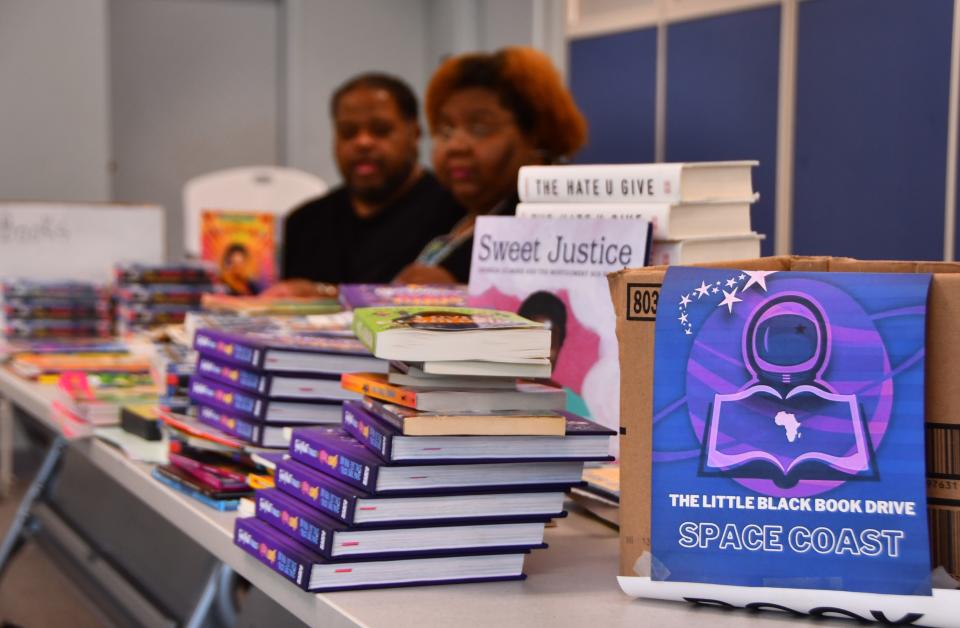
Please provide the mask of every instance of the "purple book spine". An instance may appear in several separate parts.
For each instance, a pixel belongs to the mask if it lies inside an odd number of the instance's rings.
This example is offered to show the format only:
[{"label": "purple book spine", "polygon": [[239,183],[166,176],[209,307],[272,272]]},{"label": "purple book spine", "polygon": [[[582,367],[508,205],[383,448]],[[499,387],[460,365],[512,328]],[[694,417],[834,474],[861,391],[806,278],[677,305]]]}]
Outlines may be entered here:
[{"label": "purple book spine", "polygon": [[268,383],[267,376],[232,365],[217,362],[213,359],[201,355],[197,361],[196,373],[204,377],[257,394],[266,394]]},{"label": "purple book spine", "polygon": [[387,430],[375,419],[373,414],[366,410],[361,402],[350,400],[343,402],[342,411],[342,426],[352,436],[383,460],[389,462],[392,454],[392,440],[393,434]]},{"label": "purple book spine", "polygon": [[231,436],[253,444],[260,444],[261,428],[259,424],[226,414],[213,407],[200,404],[197,409],[197,420],[204,424],[224,432]]},{"label": "purple book spine", "polygon": [[376,485],[377,467],[360,460],[349,448],[338,446],[339,443],[321,441],[304,436],[305,430],[295,430],[291,441],[289,454],[292,458],[339,480],[371,492]]},{"label": "purple book spine", "polygon": [[325,476],[301,464],[288,460],[277,462],[275,477],[275,484],[278,489],[336,519],[348,524],[353,522],[355,507],[355,496],[352,489],[329,480]]},{"label": "purple book spine", "polygon": [[333,537],[336,529],[324,521],[313,509],[275,489],[256,491],[256,516],[288,536],[312,550],[328,558],[331,557]]},{"label": "purple book spine", "polygon": [[250,420],[262,421],[267,405],[262,399],[220,383],[200,377],[191,377],[189,395],[195,402],[210,405],[232,414],[238,414]]},{"label": "purple book spine", "polygon": [[253,518],[241,518],[236,520],[234,540],[235,544],[303,589],[308,591],[312,562],[307,557],[291,550],[283,537],[278,537],[279,533],[273,531],[268,525]]},{"label": "purple book spine", "polygon": [[258,368],[262,367],[265,352],[259,347],[240,341],[232,336],[221,334],[214,330],[202,329],[196,332],[194,340],[194,348],[200,353],[216,357],[236,364]]}]

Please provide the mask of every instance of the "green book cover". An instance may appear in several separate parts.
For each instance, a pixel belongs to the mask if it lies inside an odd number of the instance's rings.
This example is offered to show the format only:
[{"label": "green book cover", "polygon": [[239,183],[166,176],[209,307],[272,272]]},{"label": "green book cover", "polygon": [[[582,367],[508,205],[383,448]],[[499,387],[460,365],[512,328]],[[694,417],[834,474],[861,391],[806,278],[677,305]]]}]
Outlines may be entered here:
[{"label": "green book cover", "polygon": [[367,307],[354,310],[353,330],[356,335],[372,352],[376,352],[376,340],[378,335],[391,330],[403,329],[438,332],[448,332],[471,331],[491,329],[542,329],[543,325],[506,311],[460,307],[412,306],[399,306],[395,307]]}]

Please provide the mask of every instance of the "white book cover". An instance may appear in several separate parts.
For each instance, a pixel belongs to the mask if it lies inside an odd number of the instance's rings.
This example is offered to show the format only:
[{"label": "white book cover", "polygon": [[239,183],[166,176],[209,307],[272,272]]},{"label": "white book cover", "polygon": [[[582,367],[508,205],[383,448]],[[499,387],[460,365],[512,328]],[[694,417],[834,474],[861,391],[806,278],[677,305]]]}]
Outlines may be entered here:
[{"label": "white book cover", "polygon": [[[568,410],[616,430],[619,426],[619,380],[618,345],[615,333],[615,318],[605,274],[627,267],[644,266],[650,246],[650,224],[645,220],[618,221],[587,219],[547,220],[501,216],[480,216],[476,222],[469,289],[470,306],[509,310],[550,325],[552,334],[553,379],[564,387]],[[611,439],[611,454],[618,455],[616,439]]]},{"label": "white book cover", "polygon": [[759,164],[755,161],[717,162],[567,165],[555,166],[521,166],[518,177],[518,195],[522,202],[698,202],[744,199],[753,196],[751,169]]}]

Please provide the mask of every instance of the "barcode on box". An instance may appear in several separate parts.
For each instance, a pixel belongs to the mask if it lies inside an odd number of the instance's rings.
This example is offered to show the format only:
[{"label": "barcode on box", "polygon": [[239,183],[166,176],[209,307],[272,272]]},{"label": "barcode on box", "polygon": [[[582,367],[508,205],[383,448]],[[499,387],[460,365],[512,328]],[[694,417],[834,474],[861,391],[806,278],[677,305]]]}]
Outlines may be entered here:
[{"label": "barcode on box", "polygon": [[928,476],[953,478],[960,479],[960,425],[934,424],[926,424],[926,468]]},{"label": "barcode on box", "polygon": [[661,284],[638,284],[632,283],[627,285],[627,304],[626,319],[633,321],[655,321],[660,294]]},{"label": "barcode on box", "polygon": [[931,553],[932,567],[943,566],[954,578],[960,578],[960,508],[955,508],[931,506],[928,510],[928,519],[930,531]]}]

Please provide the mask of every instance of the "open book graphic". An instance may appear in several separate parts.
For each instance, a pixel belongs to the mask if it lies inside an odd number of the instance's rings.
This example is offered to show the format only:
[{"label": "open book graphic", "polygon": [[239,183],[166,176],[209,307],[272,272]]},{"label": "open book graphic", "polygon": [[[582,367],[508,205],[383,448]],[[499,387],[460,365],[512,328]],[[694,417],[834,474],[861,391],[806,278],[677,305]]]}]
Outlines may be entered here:
[{"label": "open book graphic", "polygon": [[[768,477],[777,475],[772,468],[758,472],[758,464],[752,465],[752,471],[742,468],[750,463],[765,463],[772,466],[784,477],[795,476],[799,479],[858,475],[871,470],[871,447],[856,395],[837,394],[813,385],[800,385],[783,394],[770,386],[757,384],[734,394],[715,394],[706,431],[701,468],[704,473],[719,473],[741,477]],[[804,463],[820,463],[820,469],[807,465],[807,471],[797,469]]]}]

